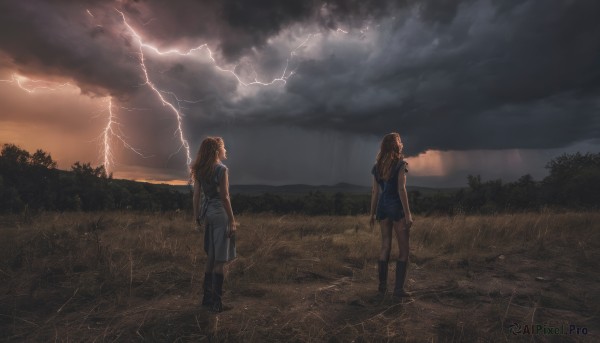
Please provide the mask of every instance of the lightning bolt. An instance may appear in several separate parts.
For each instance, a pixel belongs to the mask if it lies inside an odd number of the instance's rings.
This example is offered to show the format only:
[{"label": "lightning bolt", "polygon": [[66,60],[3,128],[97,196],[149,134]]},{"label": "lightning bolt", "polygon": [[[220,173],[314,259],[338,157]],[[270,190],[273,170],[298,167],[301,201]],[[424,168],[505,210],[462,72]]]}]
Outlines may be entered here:
[{"label": "lightning bolt", "polygon": [[175,133],[178,136],[181,143],[178,150],[171,155],[172,156],[185,148],[186,156],[186,163],[189,169],[192,161],[189,144],[187,140],[185,139],[182,127],[183,125],[182,114],[171,102],[167,101],[163,95],[164,91],[158,89],[156,85],[150,79],[147,68],[145,64],[145,56],[143,50],[145,43],[143,42],[141,37],[128,23],[123,12],[116,10],[122,17],[124,24],[130,32],[133,37],[138,41],[139,47],[139,60],[141,69],[145,79],[144,85],[149,86],[152,91],[156,94],[162,105],[168,107],[173,113],[175,115],[177,126]]},{"label": "lightning bolt", "polygon": [[[134,37],[138,39],[142,48],[146,48],[154,52],[159,55],[168,55],[175,54],[181,56],[189,56],[197,51],[206,50],[209,58],[217,70],[228,74],[234,77],[240,85],[247,87],[253,85],[268,86],[278,82],[285,84],[288,79],[296,72],[294,71],[287,73],[290,60],[296,55],[296,51],[307,44],[310,40],[321,33],[309,34],[304,41],[290,52],[289,56],[286,60],[285,66],[282,71],[281,76],[274,78],[270,81],[264,82],[259,81],[257,73],[254,70],[255,77],[253,82],[244,82],[241,77],[241,76],[236,73],[235,70],[239,64],[236,64],[233,69],[227,69],[218,65],[217,62],[213,56],[213,53],[206,43],[183,52],[177,49],[171,49],[166,51],[162,51],[156,47],[143,42],[140,37],[127,22],[122,12],[119,12],[123,17],[124,22]],[[348,33],[340,29],[339,32]]]},{"label": "lightning bolt", "polygon": [[[40,80],[33,80],[21,75],[16,74],[12,74],[11,79],[5,80],[0,80],[0,82],[5,82],[15,84],[20,88],[26,92],[31,94],[41,90],[50,91],[58,91],[59,89],[71,86],[71,84],[69,83],[60,84],[54,87],[52,86],[54,83],[48,81]],[[31,83],[34,85],[29,86],[27,85]],[[40,84],[39,86],[36,84]]]},{"label": "lightning bolt", "polygon": [[[297,67],[290,70],[290,63],[297,55],[297,51],[308,44],[313,38],[323,33],[310,33],[300,44],[291,50],[279,75],[269,81],[260,81],[257,73],[252,66],[254,80],[245,82],[235,71],[239,64],[234,65],[232,70],[219,65],[213,55],[213,51],[205,43],[185,51],[174,49],[162,51],[158,48],[144,41],[141,36],[128,22],[124,13],[115,8],[121,17],[125,26],[138,45],[138,53],[140,68],[143,74],[144,81],[143,85],[148,86],[156,95],[161,104],[172,112],[176,121],[176,127],[174,134],[178,139],[180,144],[177,150],[171,154],[170,158],[184,149],[186,156],[186,164],[189,170],[192,161],[189,143],[185,137],[183,130],[183,120],[182,103],[194,104],[204,100],[192,100],[180,99],[175,93],[159,89],[150,77],[146,63],[145,50],[150,51],[160,56],[170,55],[187,56],[204,51],[216,69],[235,78],[238,84],[244,87],[257,86],[269,86],[279,83],[283,85],[296,73]],[[116,139],[122,143],[124,147],[144,158],[149,158],[127,142],[113,111],[113,98],[109,96],[107,100],[107,122],[101,134],[97,139],[102,142],[103,146],[101,153],[105,169],[108,173],[112,168],[114,160],[110,143]],[[0,80],[0,82],[13,83],[28,93],[32,93],[42,90],[57,91],[72,84],[67,83],[56,85],[51,82],[39,80],[32,80],[21,75],[13,74],[10,80]],[[338,29],[334,32],[348,34],[346,30]],[[136,109],[121,107],[123,109],[129,111],[150,109]],[[90,10],[86,8],[86,12],[90,17],[95,18]],[[167,100],[166,95],[173,97],[174,102]]]},{"label": "lightning bolt", "polygon": [[[180,145],[177,151],[171,154],[171,157],[184,149],[186,154],[186,161],[189,170],[192,161],[189,144],[183,133],[183,114],[180,106],[180,102],[195,103],[199,102],[203,100],[192,101],[179,99],[173,92],[166,91],[159,89],[150,77],[145,63],[146,57],[143,50],[149,50],[160,56],[170,55],[189,56],[197,52],[205,51],[216,69],[232,76],[236,79],[239,85],[246,87],[254,85],[267,86],[277,83],[285,84],[289,78],[295,74],[295,70],[288,72],[290,61],[295,56],[297,51],[304,46],[314,37],[321,33],[309,34],[304,41],[290,52],[280,76],[266,82],[259,81],[255,70],[253,82],[245,82],[235,71],[238,65],[235,65],[233,69],[229,69],[219,66],[213,55],[213,53],[206,43],[184,51],[177,49],[171,49],[163,51],[156,47],[145,42],[140,34],[129,24],[125,15],[122,11],[115,9],[121,16],[124,25],[136,41],[139,47],[138,51],[140,66],[145,80],[144,85],[146,85],[156,94],[162,105],[168,107],[175,116],[177,127],[174,133],[180,139]],[[162,94],[168,94],[174,97],[177,102],[177,107],[171,102],[166,99]],[[348,33],[339,28],[337,32]]]},{"label": "lightning bolt", "polygon": [[[107,103],[108,121],[101,134],[96,140],[103,141],[103,146],[102,151],[104,167],[107,173],[110,173],[113,162],[113,158],[110,141],[112,136],[118,140],[127,148],[143,158],[149,158],[132,146],[125,140],[124,136],[118,128],[120,125],[116,120],[113,110],[112,97],[108,97],[106,101]],[[12,74],[10,79],[0,80],[2,82],[13,84],[29,94],[38,93],[42,91],[55,92],[59,91],[68,87],[76,87],[69,83],[58,84],[50,81],[33,79],[17,74]],[[129,110],[140,110],[138,109],[126,109]]]},{"label": "lightning bolt", "polygon": [[108,122],[103,132],[103,139],[104,147],[103,151],[104,159],[104,166],[106,171],[110,170],[112,159],[112,153],[110,148],[111,146],[109,143],[109,136],[113,131],[114,116],[112,110],[112,98],[109,98],[108,103],[108,110],[109,114],[108,118]]},{"label": "lightning bolt", "polygon": [[[104,166],[107,173],[111,170],[112,165],[114,161],[111,148],[111,136],[122,142],[123,146],[132,151],[143,158],[148,158],[152,156],[146,156],[138,149],[133,147],[125,140],[120,128],[120,124],[116,119],[113,110],[112,97],[108,97],[107,103],[108,119],[105,127],[98,139],[103,142],[103,146],[102,153],[104,162]],[[128,110],[140,110],[138,109],[131,109],[125,108]]]}]

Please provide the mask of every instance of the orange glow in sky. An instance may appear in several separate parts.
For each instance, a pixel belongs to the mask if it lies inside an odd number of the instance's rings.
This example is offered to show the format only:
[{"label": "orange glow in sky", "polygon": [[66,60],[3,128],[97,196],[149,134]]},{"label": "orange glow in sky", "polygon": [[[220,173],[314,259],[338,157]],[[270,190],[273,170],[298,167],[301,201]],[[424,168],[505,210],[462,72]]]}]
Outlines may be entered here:
[{"label": "orange glow in sky", "polygon": [[426,152],[422,153],[415,157],[410,157],[405,159],[409,165],[409,169],[410,173],[416,176],[443,176],[447,174],[446,166],[445,166],[442,154],[442,152],[434,150],[427,150]]}]

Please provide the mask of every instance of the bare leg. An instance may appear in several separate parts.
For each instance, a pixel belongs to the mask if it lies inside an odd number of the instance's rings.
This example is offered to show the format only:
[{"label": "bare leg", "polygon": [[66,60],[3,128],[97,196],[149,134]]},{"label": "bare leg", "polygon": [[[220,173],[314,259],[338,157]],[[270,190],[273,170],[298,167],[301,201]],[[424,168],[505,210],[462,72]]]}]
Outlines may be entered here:
[{"label": "bare leg", "polygon": [[409,254],[409,229],[407,229],[403,220],[393,223],[393,227],[396,234],[399,252],[398,260],[403,261],[407,261]]},{"label": "bare leg", "polygon": [[224,268],[225,262],[219,262],[215,260],[214,251],[212,253],[207,256],[207,260],[205,266],[205,273],[210,273],[223,274],[224,272]]},{"label": "bare leg", "polygon": [[381,235],[381,247],[379,259],[378,264],[378,277],[379,281],[378,292],[385,295],[387,288],[388,265],[391,249],[392,222],[387,219],[380,221]]},{"label": "bare leg", "polygon": [[224,270],[225,262],[214,262],[214,265],[212,270],[215,274],[219,274],[223,275],[224,274]]},{"label": "bare leg", "polygon": [[381,235],[382,240],[381,243],[381,247],[379,259],[381,261],[388,261],[390,256],[391,249],[392,229],[392,223],[389,219],[385,219],[380,221]]},{"label": "bare leg", "polygon": [[410,294],[404,290],[404,286],[406,275],[409,253],[409,230],[406,226],[403,220],[398,222],[394,222],[393,228],[396,233],[399,251],[398,259],[396,265],[396,278],[394,292],[394,296],[399,298],[404,297],[410,296]]}]

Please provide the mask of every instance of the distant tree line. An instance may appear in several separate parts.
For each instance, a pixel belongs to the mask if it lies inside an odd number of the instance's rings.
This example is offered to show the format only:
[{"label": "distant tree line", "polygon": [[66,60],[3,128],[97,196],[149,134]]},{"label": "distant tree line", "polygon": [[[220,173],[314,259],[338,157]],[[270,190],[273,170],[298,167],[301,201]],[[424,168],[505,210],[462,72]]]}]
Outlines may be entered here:
[{"label": "distant tree line", "polygon": [[0,212],[19,212],[25,210],[74,211],[123,210],[150,210],[155,211],[191,208],[190,195],[178,192],[163,185],[156,185],[126,180],[116,180],[107,174],[103,166],[93,167],[88,163],[77,162],[72,165],[70,171],[56,170],[56,162],[52,160],[51,155],[39,149],[33,155],[13,144],[5,144],[0,153]]},{"label": "distant tree line", "polygon": [[[548,207],[583,210],[598,209],[600,204],[600,153],[577,153],[562,155],[550,161],[546,166],[550,174],[541,181],[536,181],[528,174],[513,182],[503,183],[500,179],[483,181],[480,175],[468,175],[468,187],[451,192],[441,191],[425,196],[418,191],[409,191],[408,194],[411,211],[418,214],[457,214],[464,213],[471,214],[478,213],[483,214],[507,212],[536,211]],[[337,215],[362,214],[370,212],[370,194],[347,194],[341,193],[327,194],[316,191],[302,197],[280,196],[268,193],[259,196],[235,195],[232,200],[232,206],[237,210],[243,212],[262,212],[287,213],[294,212],[315,215],[320,214]]]},{"label": "distant tree line", "polygon": [[427,197],[423,197],[417,192],[409,193],[410,203],[415,212],[424,214],[439,213],[453,214],[462,213],[491,213],[539,210],[546,207],[582,210],[598,209],[600,204],[600,153],[574,154],[562,155],[550,161],[546,166],[550,174],[541,181],[536,181],[528,174],[521,177],[516,181],[504,183],[499,179],[486,181],[482,181],[481,176],[468,175],[468,187],[452,193],[440,193]]},{"label": "distant tree line", "polygon": [[[167,185],[157,185],[126,180],[116,180],[107,174],[103,166],[94,167],[89,163],[74,162],[70,171],[58,170],[49,153],[39,150],[32,154],[12,144],[5,144],[0,153],[0,212],[19,212],[25,210],[73,211],[128,210],[162,211],[191,209],[191,192],[180,192]],[[535,181],[531,175],[525,175],[513,182],[504,183],[500,180],[482,181],[481,176],[468,175],[468,187],[452,192],[439,192],[425,196],[418,191],[410,191],[408,195],[412,213],[424,214],[494,213],[538,210],[545,207],[576,209],[598,209],[600,202],[600,153],[574,154],[563,155],[551,160],[546,166],[550,174],[541,181]],[[328,193],[317,191],[302,195],[280,195],[268,193],[257,195],[236,194],[232,196],[232,206],[237,213],[251,213],[268,212],[280,214],[295,213],[311,215],[351,215],[368,213],[370,209],[370,194]]]}]

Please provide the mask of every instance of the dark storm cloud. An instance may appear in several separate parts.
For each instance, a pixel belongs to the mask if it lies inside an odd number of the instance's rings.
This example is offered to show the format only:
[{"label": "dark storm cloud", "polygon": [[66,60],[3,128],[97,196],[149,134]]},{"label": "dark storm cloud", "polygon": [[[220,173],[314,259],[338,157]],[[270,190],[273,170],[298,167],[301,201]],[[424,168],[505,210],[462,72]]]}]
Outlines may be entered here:
[{"label": "dark storm cloud", "polygon": [[[0,53],[6,54],[17,69],[29,75],[55,76],[61,78],[74,79],[84,92],[104,94],[108,92],[116,94],[129,91],[141,83],[141,79],[137,63],[131,54],[135,49],[127,38],[122,35],[123,28],[119,24],[113,8],[100,1],[54,2],[34,0],[30,1],[0,1]],[[86,12],[89,8],[91,15]]]},{"label": "dark storm cloud", "polygon": [[380,14],[387,6],[385,1],[290,1],[268,0],[247,1],[227,0],[188,0],[172,2],[154,0],[140,1],[106,1],[96,0],[74,1],[52,1],[33,0],[29,1],[0,1],[0,51],[23,73],[74,79],[85,92],[104,94],[108,92],[121,97],[133,91],[143,82],[137,57],[137,43],[123,25],[122,19],[116,10],[122,10],[134,26],[159,47],[172,47],[181,41],[188,45],[207,43],[223,57],[224,61],[235,62],[251,49],[264,47],[267,39],[293,23],[326,18],[329,26],[335,29],[338,19],[348,19],[374,14]]},{"label": "dark storm cloud", "polygon": [[341,23],[361,25],[366,19],[379,17],[387,13],[389,9],[396,7],[393,1],[369,0],[331,0],[327,1],[315,0],[306,1],[256,0],[251,1],[231,0],[188,0],[172,2],[157,0],[147,0],[143,1],[129,1],[123,6],[126,11],[134,16],[138,23],[145,26],[144,30],[161,44],[169,44],[175,40],[187,39],[196,40],[203,43],[207,41],[218,47],[226,61],[235,61],[249,52],[250,48],[264,48],[267,40],[293,23],[314,21],[330,29],[337,29]]},{"label": "dark storm cloud", "polygon": [[[294,60],[296,73],[286,84],[245,89],[232,76],[215,69],[207,58],[158,57],[147,50],[146,61],[152,78],[159,87],[195,102],[180,104],[186,114],[186,133],[194,137],[208,127],[297,126],[306,130],[346,132],[369,136],[397,129],[404,136],[408,152],[413,154],[430,149],[473,149],[544,148],[557,147],[599,136],[597,92],[600,84],[600,2],[593,0],[568,1],[509,0],[301,1],[262,0],[258,1],[211,0],[195,1],[33,1],[0,1],[0,51],[13,67],[29,74],[47,75],[75,80],[85,92],[117,95],[123,103],[150,104],[160,109],[158,117],[172,116],[142,84],[143,79],[138,61],[138,47],[115,8],[123,11],[132,25],[150,42],[164,48],[191,47],[208,42],[220,64],[237,63],[247,58],[270,78],[280,72],[290,51],[309,31],[323,34],[306,45]],[[282,44],[281,35],[295,39],[294,44]],[[349,35],[334,35],[337,27],[349,31]],[[173,95],[164,95],[173,102]]]},{"label": "dark storm cloud", "polygon": [[457,13],[459,5],[465,1],[461,0],[428,0],[426,1],[421,1],[419,4],[419,11],[421,18],[425,21],[436,23],[449,24],[453,20]]},{"label": "dark storm cloud", "polygon": [[408,152],[413,154],[432,148],[444,150],[452,149],[552,148],[599,137],[600,131],[598,116],[600,105],[596,95],[600,85],[600,24],[596,17],[600,12],[600,3],[596,1],[539,1],[531,0],[506,3],[482,1],[444,2],[434,11],[435,2],[426,2],[404,8],[395,13],[395,20],[384,18],[374,32],[374,50],[349,49],[327,50],[321,58],[303,62],[295,75],[288,83],[284,96],[276,97],[267,90],[255,97],[238,102],[236,116],[249,124],[264,121],[280,125],[291,124],[313,129],[325,129],[377,135],[390,130],[399,130],[406,139]]}]

